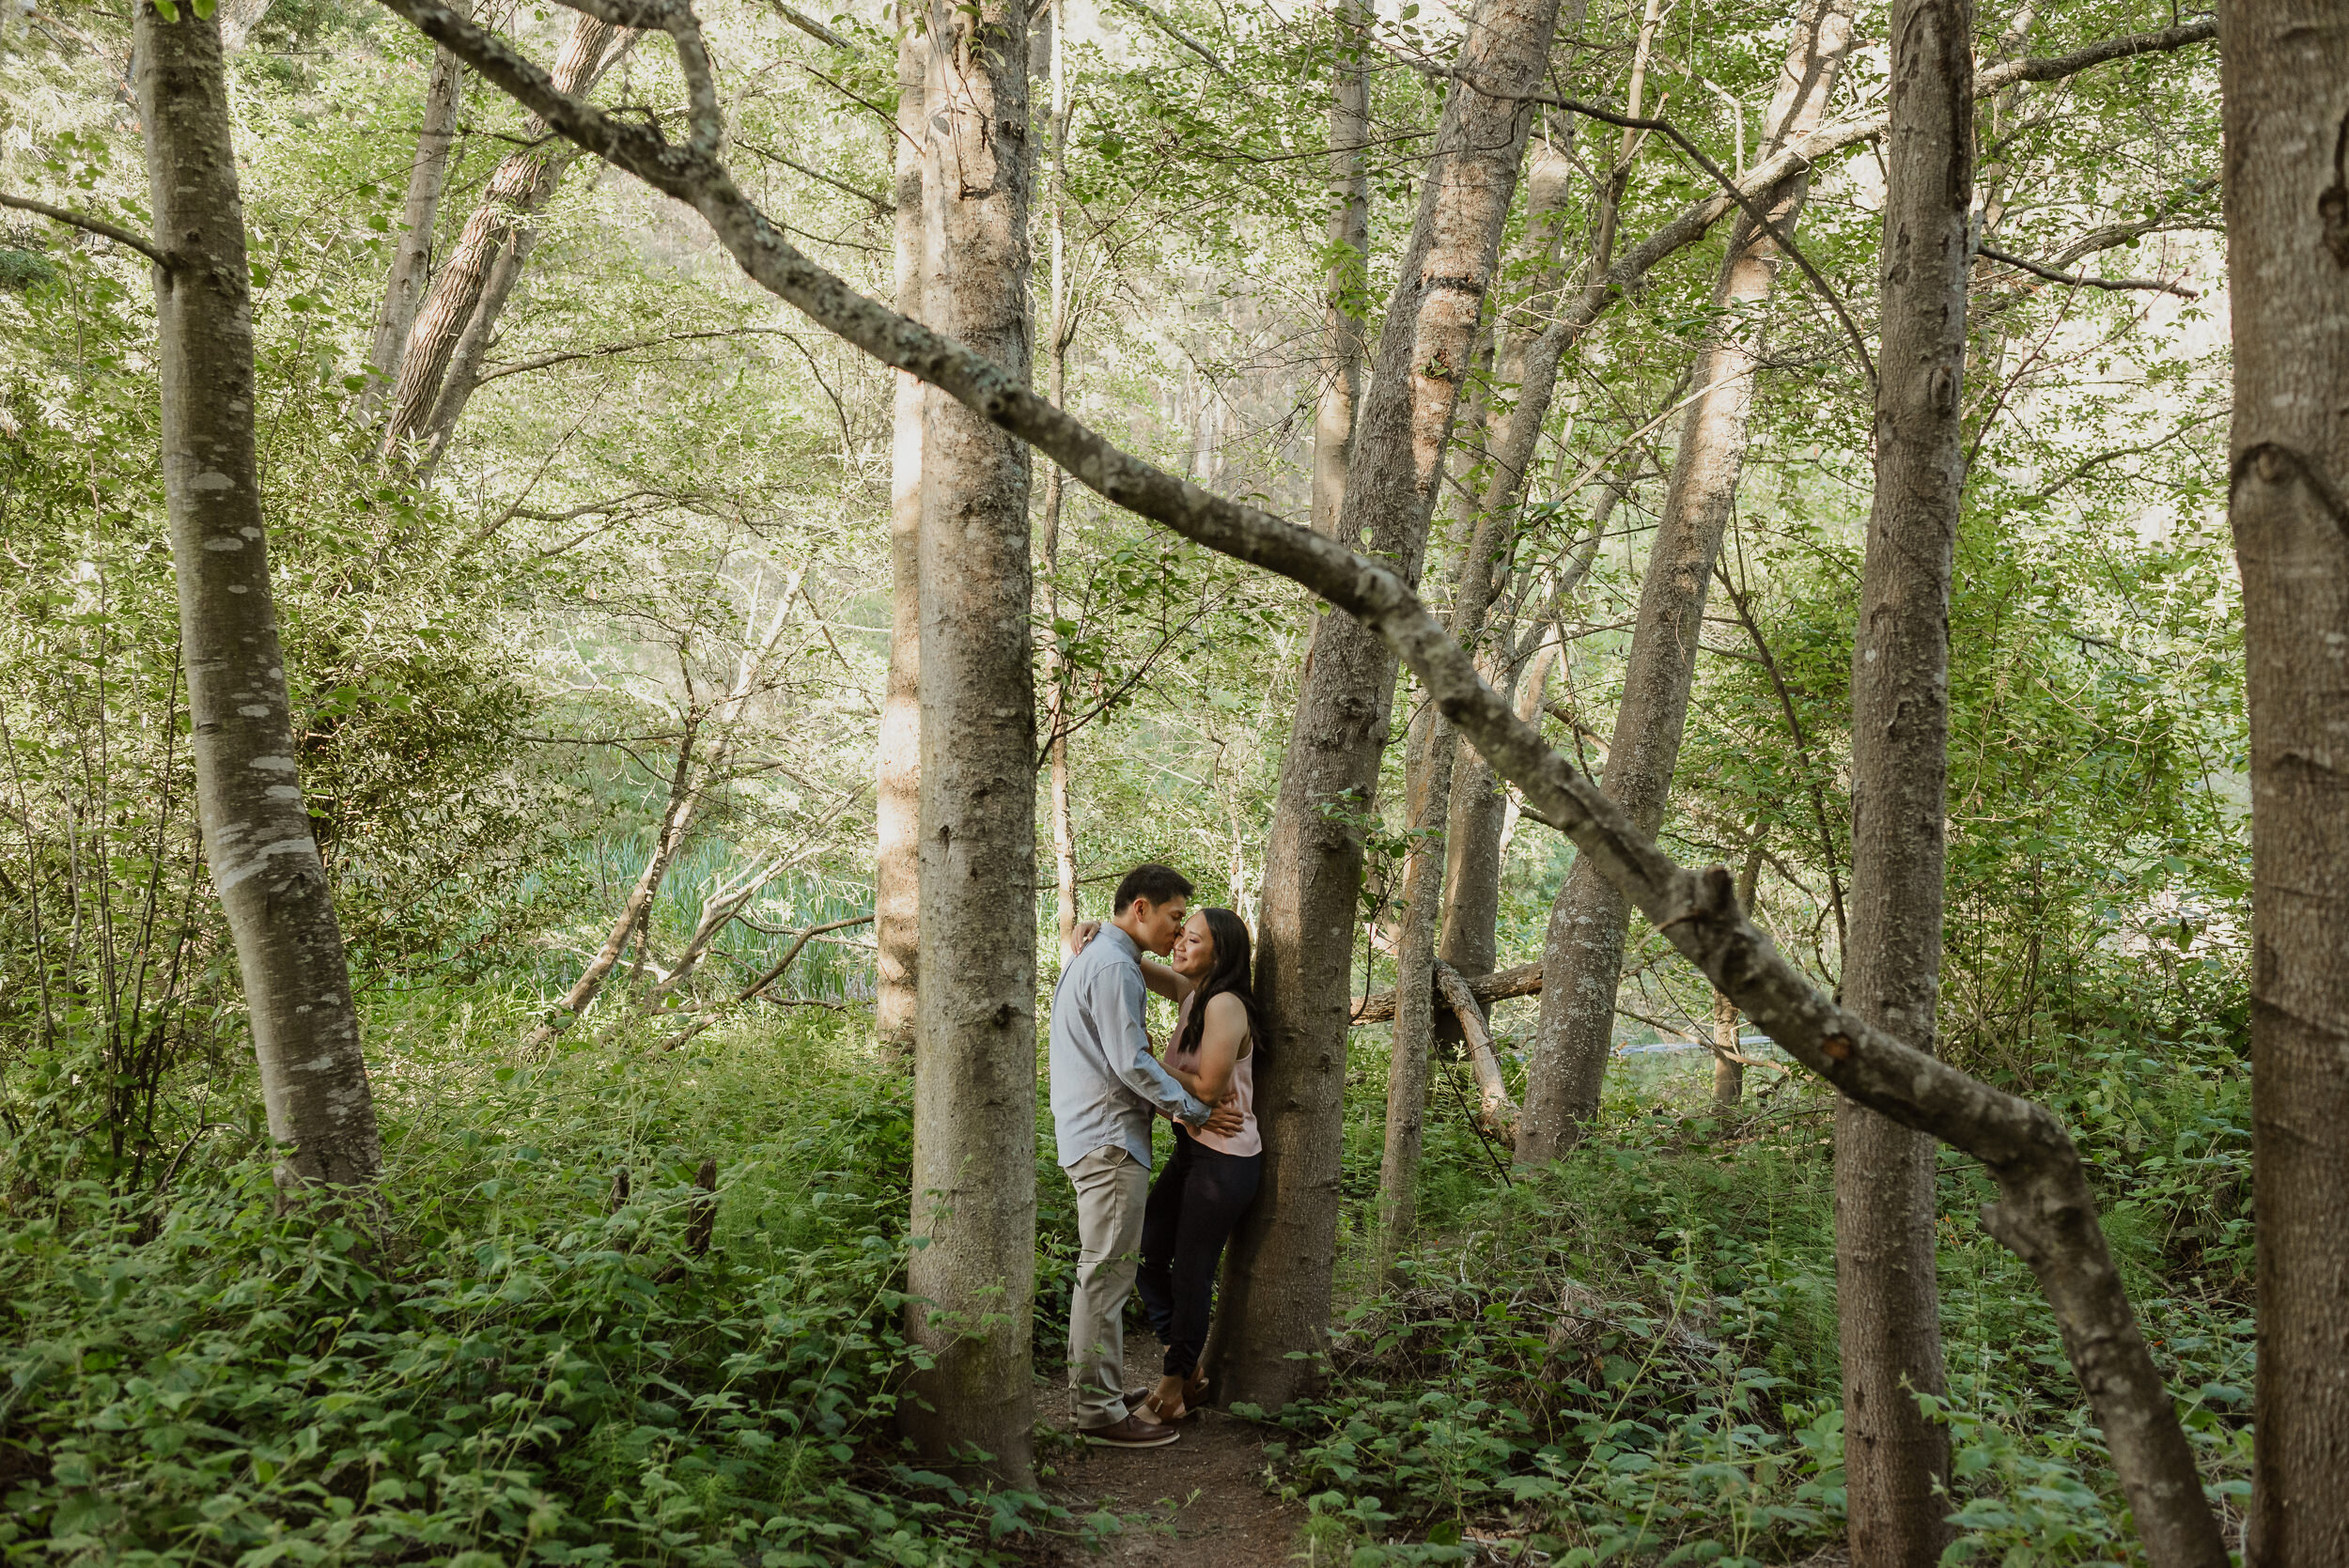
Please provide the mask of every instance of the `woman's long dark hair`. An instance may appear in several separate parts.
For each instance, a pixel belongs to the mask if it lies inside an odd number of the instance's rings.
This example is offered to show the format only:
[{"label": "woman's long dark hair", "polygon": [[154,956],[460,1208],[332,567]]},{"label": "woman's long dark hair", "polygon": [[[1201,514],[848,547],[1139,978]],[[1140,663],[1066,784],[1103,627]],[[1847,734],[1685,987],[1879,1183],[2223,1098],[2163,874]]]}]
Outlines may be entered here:
[{"label": "woman's long dark hair", "polygon": [[1251,937],[1245,923],[1232,910],[1207,907],[1200,911],[1206,920],[1213,945],[1213,962],[1210,971],[1194,995],[1190,1010],[1169,1054],[1173,1056],[1196,1051],[1202,1042],[1206,1006],[1213,997],[1226,992],[1237,995],[1246,1012],[1252,1050],[1260,1053],[1264,1045],[1258,1008],[1252,993]]}]

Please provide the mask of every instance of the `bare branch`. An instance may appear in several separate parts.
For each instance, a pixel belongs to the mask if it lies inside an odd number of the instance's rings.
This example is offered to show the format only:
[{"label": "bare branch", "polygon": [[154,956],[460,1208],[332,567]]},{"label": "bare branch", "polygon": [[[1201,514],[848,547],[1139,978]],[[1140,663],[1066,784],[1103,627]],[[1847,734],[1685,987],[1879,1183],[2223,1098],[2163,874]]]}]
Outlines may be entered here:
[{"label": "bare branch", "polygon": [[766,0],[767,5],[788,23],[831,48],[841,50],[854,50],[856,46],[852,42],[813,17],[782,0]]},{"label": "bare branch", "polygon": [[135,251],[167,271],[173,270],[170,258],[149,241],[118,226],[31,198],[0,193],[0,206],[33,212],[114,241]]},{"label": "bare branch", "polygon": [[2139,279],[2114,279],[2064,272],[2054,267],[2018,257],[1985,245],[1978,245],[1975,252],[1983,258],[2010,266],[2059,284],[2109,290],[2141,290],[2170,293],[2188,300],[2199,299],[2200,291],[2183,284],[2159,280]]},{"label": "bare branch", "polygon": [[1214,53],[1185,32],[1163,13],[1143,0],[1117,0],[1118,4],[1144,17],[1175,40],[1197,54],[1221,76],[1230,79],[1232,73]]}]

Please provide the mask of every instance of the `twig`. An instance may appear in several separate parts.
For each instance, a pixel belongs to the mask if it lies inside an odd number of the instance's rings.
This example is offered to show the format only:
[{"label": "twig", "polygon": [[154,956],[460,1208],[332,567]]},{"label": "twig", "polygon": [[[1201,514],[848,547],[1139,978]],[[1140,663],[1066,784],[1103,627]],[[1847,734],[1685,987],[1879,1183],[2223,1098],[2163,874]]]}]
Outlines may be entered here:
[{"label": "twig", "polygon": [[1213,52],[1186,33],[1161,12],[1143,0],[1116,0],[1122,5],[1149,20],[1175,40],[1196,54],[1215,71],[1228,80],[1233,74]]},{"label": "twig", "polygon": [[2153,279],[2117,279],[2066,272],[2054,267],[2028,260],[1984,245],[1977,245],[1976,254],[1985,259],[2004,264],[2056,283],[2114,291],[2136,290],[2165,292],[2188,300],[2200,299],[2200,291],[2183,284]]}]

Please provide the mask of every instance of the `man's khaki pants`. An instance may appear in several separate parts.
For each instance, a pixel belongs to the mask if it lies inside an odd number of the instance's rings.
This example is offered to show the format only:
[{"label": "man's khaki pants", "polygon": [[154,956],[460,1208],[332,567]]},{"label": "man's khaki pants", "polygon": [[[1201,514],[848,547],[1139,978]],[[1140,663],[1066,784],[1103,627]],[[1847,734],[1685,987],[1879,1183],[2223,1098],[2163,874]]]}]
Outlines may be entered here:
[{"label": "man's khaki pants", "polygon": [[1125,1418],[1123,1311],[1136,1281],[1149,1172],[1124,1148],[1112,1145],[1093,1150],[1067,1168],[1077,1197],[1080,1249],[1068,1336],[1070,1386],[1075,1424],[1081,1431],[1112,1425]]}]

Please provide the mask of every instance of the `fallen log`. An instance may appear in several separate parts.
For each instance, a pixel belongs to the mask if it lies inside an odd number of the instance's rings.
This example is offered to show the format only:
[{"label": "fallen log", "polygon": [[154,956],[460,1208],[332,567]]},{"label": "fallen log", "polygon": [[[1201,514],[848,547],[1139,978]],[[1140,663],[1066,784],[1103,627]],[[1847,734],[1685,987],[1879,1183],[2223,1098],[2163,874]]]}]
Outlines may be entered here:
[{"label": "fallen log", "polygon": [[[1488,1008],[1493,1001],[1540,993],[1542,986],[1542,970],[1538,962],[1482,976],[1463,977],[1465,987],[1480,1008]],[[1395,993],[1391,988],[1355,999],[1348,1017],[1353,1025],[1392,1021],[1395,1012]]]},{"label": "fallen log", "polygon": [[1476,1122],[1489,1137],[1514,1144],[1519,1112],[1509,1094],[1484,1014],[1469,982],[1452,966],[1439,960],[1434,966],[1435,981],[1439,996],[1451,1006],[1467,1042],[1470,1063],[1480,1090]]}]

